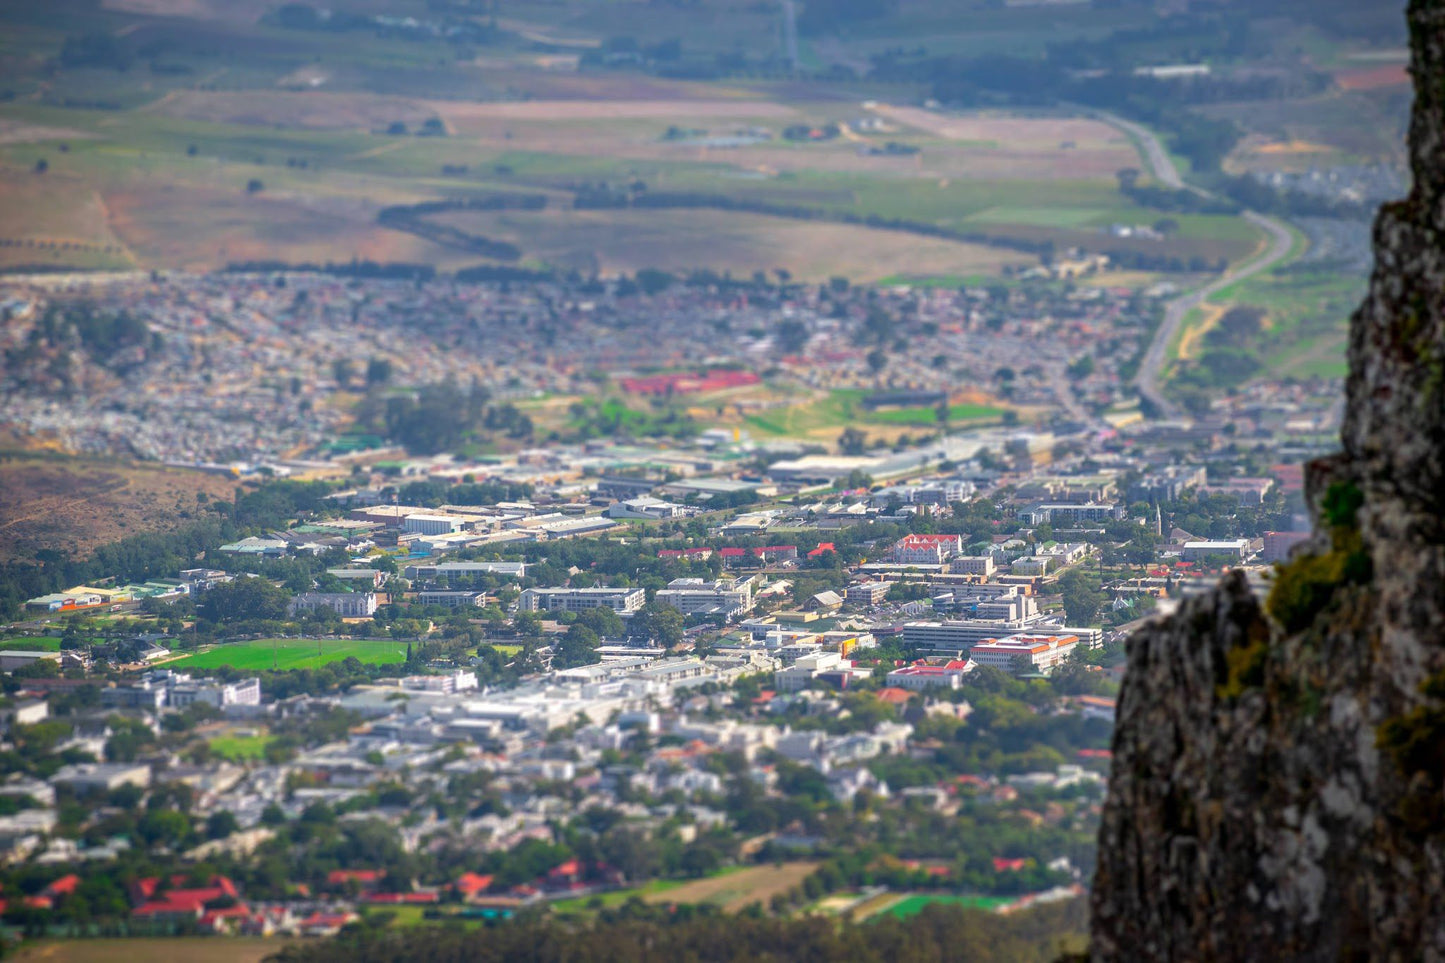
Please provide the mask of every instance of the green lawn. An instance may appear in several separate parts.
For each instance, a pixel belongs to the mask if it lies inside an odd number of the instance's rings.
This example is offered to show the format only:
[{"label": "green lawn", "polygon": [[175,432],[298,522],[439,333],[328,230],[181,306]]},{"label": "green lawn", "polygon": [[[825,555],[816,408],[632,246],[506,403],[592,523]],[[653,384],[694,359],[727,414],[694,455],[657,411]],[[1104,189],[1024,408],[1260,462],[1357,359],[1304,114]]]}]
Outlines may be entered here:
[{"label": "green lawn", "polygon": [[222,736],[209,740],[209,746],[217,755],[234,762],[241,762],[263,759],[266,746],[273,740],[269,735],[257,735],[255,736]]},{"label": "green lawn", "polygon": [[59,651],[61,641],[59,637],[46,636],[42,637],[27,636],[0,639],[0,649],[4,649],[20,651]]},{"label": "green lawn", "polygon": [[378,641],[293,639],[280,639],[230,643],[168,663],[168,667],[180,669],[208,669],[220,666],[229,666],[245,670],[314,668],[353,656],[368,664],[404,663],[407,647],[405,642]]},{"label": "green lawn", "polygon": [[970,908],[988,910],[1013,902],[1013,898],[1005,897],[938,895],[924,895],[920,894],[907,897],[887,908],[884,912],[896,918],[906,918],[917,914],[930,904],[942,904]]},{"label": "green lawn", "polygon": [[514,656],[522,651],[523,647],[519,644],[495,643],[488,643],[489,647],[503,655],[508,656]]}]

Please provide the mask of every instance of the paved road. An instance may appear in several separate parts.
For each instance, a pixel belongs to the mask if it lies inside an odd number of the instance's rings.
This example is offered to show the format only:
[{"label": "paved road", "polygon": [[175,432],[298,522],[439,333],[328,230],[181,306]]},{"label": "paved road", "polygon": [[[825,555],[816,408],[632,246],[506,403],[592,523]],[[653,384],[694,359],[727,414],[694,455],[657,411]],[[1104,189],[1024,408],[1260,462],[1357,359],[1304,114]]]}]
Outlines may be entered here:
[{"label": "paved road", "polygon": [[1110,113],[1090,111],[1099,119],[1126,132],[1133,137],[1143,146],[1147,165],[1152,176],[1162,184],[1175,189],[1183,189],[1187,187],[1157,136],[1143,126]]},{"label": "paved road", "polygon": [[[1268,269],[1287,256],[1293,242],[1290,232],[1282,222],[1247,210],[1242,215],[1246,220],[1265,231],[1269,237],[1268,246],[1263,254],[1225,273],[1207,284],[1173,300],[1166,305],[1165,316],[1145,354],[1135,378],[1135,384],[1140,396],[1150,401],[1164,417],[1179,417],[1179,408],[1163,396],[1160,383],[1168,358],[1168,351],[1189,312],[1226,287]],[[1157,136],[1145,127],[1112,114],[1092,112],[1099,119],[1133,136],[1143,148],[1145,160],[1154,179],[1174,189],[1188,189],[1205,196],[1209,193],[1184,182]]]},{"label": "paved road", "polygon": [[1268,233],[1269,245],[1265,253],[1238,267],[1229,270],[1204,286],[1167,303],[1163,321],[1157,330],[1136,375],[1135,383],[1141,397],[1148,399],[1166,417],[1179,417],[1178,407],[1161,394],[1160,383],[1168,358],[1168,348],[1176,337],[1188,313],[1226,287],[1268,269],[1286,257],[1293,243],[1292,235],[1282,222],[1247,210],[1242,217]]}]

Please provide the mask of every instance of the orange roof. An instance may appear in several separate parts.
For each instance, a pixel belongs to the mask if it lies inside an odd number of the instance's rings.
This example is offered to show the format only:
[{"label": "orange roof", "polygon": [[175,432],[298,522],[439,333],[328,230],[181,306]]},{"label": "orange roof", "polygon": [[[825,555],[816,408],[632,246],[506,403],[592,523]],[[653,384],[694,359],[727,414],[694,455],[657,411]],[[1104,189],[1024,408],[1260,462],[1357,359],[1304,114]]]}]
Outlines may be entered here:
[{"label": "orange roof", "polygon": [[462,893],[469,894],[485,891],[489,888],[494,879],[493,875],[484,875],[471,872],[466,872],[459,877],[455,884],[455,888]]},{"label": "orange roof", "polygon": [[46,895],[53,896],[69,895],[74,892],[81,882],[81,878],[75,874],[68,874],[57,879],[50,883],[45,890]]},{"label": "orange roof", "polygon": [[897,687],[886,687],[878,691],[876,695],[879,700],[891,704],[899,705],[907,703],[912,698],[912,693],[907,690]]}]

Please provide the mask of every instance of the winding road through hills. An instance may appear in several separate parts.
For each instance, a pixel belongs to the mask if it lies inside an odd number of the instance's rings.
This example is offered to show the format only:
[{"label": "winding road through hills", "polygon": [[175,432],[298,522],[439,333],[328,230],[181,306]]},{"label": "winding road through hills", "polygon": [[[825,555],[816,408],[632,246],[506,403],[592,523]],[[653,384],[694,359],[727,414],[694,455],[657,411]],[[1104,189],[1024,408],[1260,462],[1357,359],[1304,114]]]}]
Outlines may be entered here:
[{"label": "winding road through hills", "polygon": [[[1179,407],[1165,397],[1161,389],[1161,380],[1168,361],[1168,348],[1175,340],[1188,313],[1228,286],[1269,269],[1287,256],[1292,248],[1293,236],[1282,221],[1246,210],[1241,216],[1268,234],[1268,243],[1265,251],[1201,287],[1175,298],[1166,305],[1164,317],[1144,355],[1135,378],[1135,385],[1141,397],[1148,400],[1162,416],[1171,418],[1180,416]],[[1145,127],[1112,114],[1093,112],[1096,117],[1123,131],[1137,142],[1152,176],[1163,185],[1176,189],[1186,189],[1204,195],[1208,192],[1185,183],[1156,135]]]}]

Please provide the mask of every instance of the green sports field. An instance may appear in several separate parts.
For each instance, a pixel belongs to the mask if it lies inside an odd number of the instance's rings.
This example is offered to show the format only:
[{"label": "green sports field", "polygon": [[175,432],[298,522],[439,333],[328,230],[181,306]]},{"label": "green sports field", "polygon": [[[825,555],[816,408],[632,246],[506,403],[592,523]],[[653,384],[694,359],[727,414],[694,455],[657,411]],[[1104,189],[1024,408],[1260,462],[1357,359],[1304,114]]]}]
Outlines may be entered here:
[{"label": "green sports field", "polygon": [[936,895],[920,895],[910,896],[888,907],[884,912],[896,918],[906,918],[917,914],[930,904],[941,904],[975,909],[992,910],[1000,906],[1013,902],[1013,898],[1003,897]]},{"label": "green sports field", "polygon": [[403,663],[406,659],[406,642],[383,641],[279,639],[229,643],[168,663],[168,667],[180,669],[207,669],[226,666],[247,670],[315,668],[353,656],[367,664]]},{"label": "green sports field", "polygon": [[0,649],[5,649],[17,651],[60,651],[61,638],[48,636],[44,637],[22,636],[0,639]]},{"label": "green sports field", "polygon": [[213,738],[209,742],[210,748],[219,756],[234,762],[241,762],[264,759],[265,749],[272,737],[266,735],[241,736],[230,735]]}]

